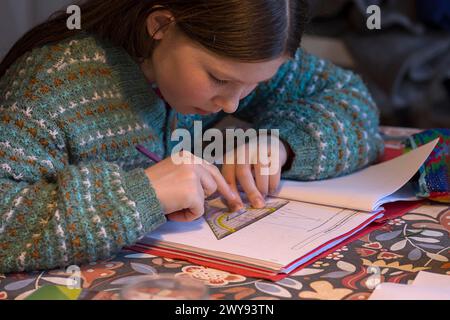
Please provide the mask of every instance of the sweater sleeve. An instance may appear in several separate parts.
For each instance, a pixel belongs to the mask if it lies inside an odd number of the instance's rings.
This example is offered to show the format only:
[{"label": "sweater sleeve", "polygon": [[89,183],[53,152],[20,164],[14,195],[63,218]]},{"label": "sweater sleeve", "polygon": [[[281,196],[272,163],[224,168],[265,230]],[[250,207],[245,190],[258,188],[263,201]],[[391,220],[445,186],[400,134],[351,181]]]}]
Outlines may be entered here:
[{"label": "sweater sleeve", "polygon": [[378,131],[379,121],[379,112],[367,89],[361,79],[350,71],[345,70],[299,49],[294,58],[284,64],[273,79],[259,85],[253,93],[242,101],[236,116],[252,123],[255,128],[272,129],[279,129],[280,139],[289,145],[294,154],[290,167],[283,171],[282,178],[301,180],[314,180],[330,178],[350,173],[360,169],[375,161],[383,151],[383,141]]},{"label": "sweater sleeve", "polygon": [[[63,129],[65,124],[50,116],[51,109],[62,103],[53,95],[44,95],[49,90],[44,87],[40,90],[10,90],[6,88],[29,88],[27,84],[34,82],[33,77],[46,80],[46,65],[42,66],[42,60],[27,64],[28,59],[25,55],[11,68],[9,77],[2,77],[0,84],[0,273],[18,272],[78,265],[97,260],[111,257],[123,247],[134,243],[146,233],[153,230],[166,221],[161,205],[143,169],[124,170],[116,164],[103,159],[81,162],[70,162],[71,146]],[[22,74],[27,70],[32,76],[26,78],[13,76]],[[39,49],[38,53],[44,56],[49,49]],[[40,73],[32,68],[44,70]]]},{"label": "sweater sleeve", "polygon": [[[74,165],[68,165],[68,154],[62,134],[58,134],[58,126],[49,120],[43,121],[33,117],[24,115],[27,110],[20,109],[15,112],[2,108],[0,117],[0,273],[5,273],[55,268],[75,264],[80,264],[109,257],[125,246],[134,243],[137,239],[166,221],[158,199],[147,177],[140,168],[125,173],[117,164],[102,161],[96,161]],[[19,100],[14,106],[21,105]]]}]

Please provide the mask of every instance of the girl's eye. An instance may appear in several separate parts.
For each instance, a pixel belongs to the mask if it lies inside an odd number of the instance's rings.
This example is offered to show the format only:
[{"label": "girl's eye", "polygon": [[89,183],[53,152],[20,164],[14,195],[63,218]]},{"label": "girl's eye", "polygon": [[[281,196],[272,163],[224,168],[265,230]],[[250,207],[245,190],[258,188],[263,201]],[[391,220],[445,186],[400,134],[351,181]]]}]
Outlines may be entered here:
[{"label": "girl's eye", "polygon": [[222,85],[224,85],[228,83],[228,81],[224,80],[222,80],[218,79],[211,74],[209,74],[210,78],[217,84]]}]

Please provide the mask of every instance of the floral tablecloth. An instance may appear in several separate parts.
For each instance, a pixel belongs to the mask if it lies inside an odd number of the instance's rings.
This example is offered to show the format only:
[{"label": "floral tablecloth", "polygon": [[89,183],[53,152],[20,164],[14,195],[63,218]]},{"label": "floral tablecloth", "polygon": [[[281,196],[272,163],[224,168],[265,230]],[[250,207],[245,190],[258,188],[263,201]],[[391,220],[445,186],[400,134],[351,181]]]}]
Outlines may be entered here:
[{"label": "floral tablecloth", "polygon": [[[450,237],[450,206],[427,202],[400,218],[389,220],[385,226],[341,248],[292,275],[278,282],[274,282],[246,277],[200,266],[187,262],[165,258],[124,250],[115,257],[108,260],[81,266],[81,289],[72,294],[67,290],[63,296],[69,299],[107,300],[119,298],[119,294],[124,285],[148,276],[163,273],[170,273],[180,276],[189,276],[202,280],[209,289],[209,299],[228,299],[239,300],[243,299],[260,300],[289,299],[336,299],[363,300],[368,298],[377,284],[381,282],[408,283],[414,279],[420,270],[450,275]],[[32,296],[39,289],[45,288],[49,295],[41,295],[41,298],[53,298],[52,290],[60,292],[66,286],[71,275],[67,270],[51,270],[53,271],[0,275],[0,299],[25,299]],[[387,134],[386,142],[395,145],[400,137],[414,132],[391,128],[383,128],[383,132]]]}]

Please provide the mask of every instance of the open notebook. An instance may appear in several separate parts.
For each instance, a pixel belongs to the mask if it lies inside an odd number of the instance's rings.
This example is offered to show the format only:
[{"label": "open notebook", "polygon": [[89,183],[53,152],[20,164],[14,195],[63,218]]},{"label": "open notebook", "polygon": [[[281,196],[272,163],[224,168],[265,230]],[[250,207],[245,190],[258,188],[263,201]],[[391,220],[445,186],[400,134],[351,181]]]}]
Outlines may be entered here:
[{"label": "open notebook", "polygon": [[[267,199],[267,206],[273,208],[270,214],[266,214],[252,223],[242,223],[243,227],[219,239],[210,222],[203,218],[188,223],[174,222],[170,221],[141,239],[132,249],[140,251],[150,252],[169,257],[185,259],[221,269],[239,271],[252,271],[251,275],[272,279],[278,279],[276,275],[287,275],[314,258],[339,244],[344,242],[379,219],[383,218],[385,211],[382,205],[394,201],[415,199],[413,191],[407,183],[414,176],[433,150],[439,140],[435,140],[395,159],[378,164],[344,177],[314,182],[282,181],[279,191]],[[222,220],[217,219],[217,224],[225,223],[227,216],[221,216]],[[232,218],[239,219],[244,215],[233,215]]]}]

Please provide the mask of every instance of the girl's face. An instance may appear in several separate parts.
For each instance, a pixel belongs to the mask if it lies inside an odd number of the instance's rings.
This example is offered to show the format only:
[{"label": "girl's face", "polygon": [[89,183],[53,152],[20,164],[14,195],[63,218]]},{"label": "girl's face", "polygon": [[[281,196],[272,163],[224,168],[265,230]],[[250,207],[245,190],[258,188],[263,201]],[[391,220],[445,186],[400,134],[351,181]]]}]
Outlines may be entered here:
[{"label": "girl's face", "polygon": [[151,58],[145,61],[141,66],[144,73],[150,82],[156,83],[168,104],[178,112],[185,114],[200,114],[204,115],[221,111],[232,113],[237,109],[240,100],[244,98],[254,90],[259,83],[268,80],[276,74],[279,68],[288,58],[283,57],[268,61],[252,63],[234,61],[218,56],[195,44],[175,29],[173,24],[164,34],[155,49]]}]

